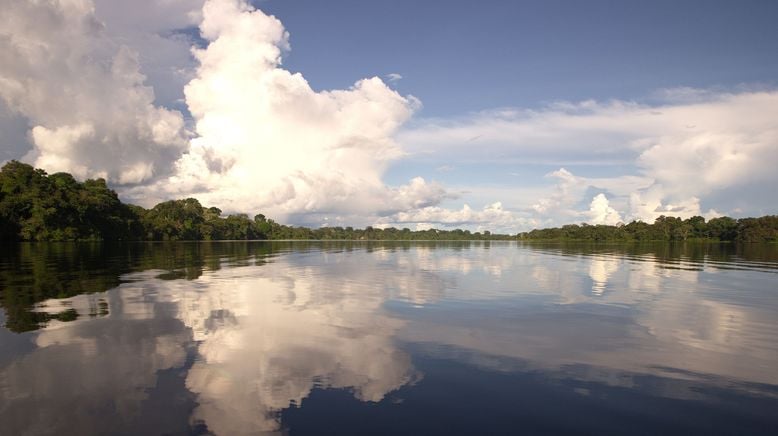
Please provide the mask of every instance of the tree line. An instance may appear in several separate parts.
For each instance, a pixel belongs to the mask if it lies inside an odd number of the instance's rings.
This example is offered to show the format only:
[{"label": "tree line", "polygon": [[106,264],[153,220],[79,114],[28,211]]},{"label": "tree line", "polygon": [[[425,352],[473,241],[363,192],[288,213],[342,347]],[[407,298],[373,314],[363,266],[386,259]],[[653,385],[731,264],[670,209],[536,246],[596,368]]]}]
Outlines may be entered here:
[{"label": "tree line", "polygon": [[0,169],[0,240],[12,241],[117,240],[135,241],[200,240],[279,240],[283,239],[326,240],[581,240],[608,241],[676,241],[703,240],[749,242],[778,241],[778,215],[737,219],[722,217],[707,221],[699,215],[685,220],[675,217],[660,216],[652,225],[638,220],[619,226],[575,224],[555,228],[538,229],[516,235],[494,234],[488,231],[448,230],[434,229],[415,231],[409,229],[385,228],[324,227],[315,229],[280,224],[259,214],[251,218],[245,214],[223,215],[219,208],[202,206],[195,198],[165,201],[149,209],[121,202],[116,192],[108,188],[104,179],[90,179],[80,183],[69,173],[47,174],[44,170],[16,161],[10,161]]},{"label": "tree line", "polygon": [[764,242],[778,242],[778,215],[770,215],[757,218],[749,218],[735,219],[728,217],[713,218],[706,222],[704,217],[694,216],[684,220],[677,217],[659,216],[652,225],[641,221],[633,221],[625,225],[603,225],[573,224],[555,228],[538,229],[518,234],[518,240],[583,240],[606,241],[695,241]]},{"label": "tree line", "polygon": [[149,209],[121,202],[115,191],[109,189],[104,179],[91,179],[80,183],[69,173],[47,174],[44,170],[16,161],[9,161],[0,171],[0,239],[18,241],[115,240],[173,241],[178,240],[270,240],[290,239],[321,240],[513,240],[515,236],[455,229],[450,231],[433,229],[418,231],[408,229],[384,228],[323,227],[315,229],[280,224],[259,214],[251,218],[245,214],[222,215],[222,211],[214,207],[204,207],[194,198],[165,201]]}]

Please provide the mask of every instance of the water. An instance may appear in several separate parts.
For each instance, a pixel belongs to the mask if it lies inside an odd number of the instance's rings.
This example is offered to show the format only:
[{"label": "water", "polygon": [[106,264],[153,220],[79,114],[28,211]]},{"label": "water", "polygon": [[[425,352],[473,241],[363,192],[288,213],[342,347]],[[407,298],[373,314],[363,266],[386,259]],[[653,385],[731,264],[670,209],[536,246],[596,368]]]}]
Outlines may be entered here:
[{"label": "water", "polygon": [[778,434],[778,247],[774,245],[635,245],[472,243],[220,242],[161,244],[29,244],[4,248],[0,261],[0,305],[0,434],[448,434]]}]

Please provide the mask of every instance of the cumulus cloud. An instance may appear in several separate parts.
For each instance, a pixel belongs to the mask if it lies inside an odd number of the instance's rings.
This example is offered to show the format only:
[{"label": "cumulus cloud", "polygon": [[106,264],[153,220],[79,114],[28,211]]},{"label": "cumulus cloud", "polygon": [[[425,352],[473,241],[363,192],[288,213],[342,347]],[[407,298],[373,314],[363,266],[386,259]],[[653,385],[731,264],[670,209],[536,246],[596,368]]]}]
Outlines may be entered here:
[{"label": "cumulus cloud", "polygon": [[583,185],[580,183],[581,178],[577,177],[563,167],[546,175],[547,178],[552,178],[557,180],[552,193],[548,196],[540,199],[534,204],[531,207],[533,211],[541,215],[547,215],[552,212],[576,215],[575,211],[565,211],[575,200],[575,191]]},{"label": "cumulus cloud", "polygon": [[129,33],[136,32],[140,34],[163,36],[172,30],[179,29],[184,29],[198,25],[202,18],[202,6],[206,0],[137,0],[131,3],[118,3],[112,0],[94,0],[94,7],[97,14],[103,22],[105,22],[109,32],[126,37]]},{"label": "cumulus cloud", "polygon": [[397,213],[379,220],[378,225],[383,227],[390,226],[402,227],[413,224],[417,230],[425,230],[435,226],[454,227],[474,227],[478,229],[500,230],[513,229],[520,227],[526,227],[528,220],[519,217],[510,211],[504,209],[500,201],[486,206],[481,210],[475,210],[466,204],[458,211],[436,206],[431,206]]},{"label": "cumulus cloud", "polygon": [[[743,202],[726,202],[746,190],[778,181],[773,169],[778,162],[778,129],[770,115],[778,109],[778,90],[725,92],[680,87],[656,92],[652,105],[626,101],[557,102],[539,109],[504,108],[449,119],[424,119],[406,124],[421,103],[386,86],[403,78],[397,73],[359,80],[349,89],[314,91],[302,75],[282,69],[282,56],[290,49],[289,36],[281,22],[241,0],[144,0],[127,5],[107,0],[63,0],[36,2],[0,1],[0,125],[4,142],[29,142],[32,147],[25,160],[50,171],[69,171],[79,178],[106,177],[126,200],[148,206],[162,200],[191,196],[229,212],[262,212],[281,221],[320,225],[414,224],[418,226],[452,225],[498,227],[513,232],[528,226],[607,220],[614,216],[649,221],[660,215],[726,214],[744,206]],[[453,169],[504,165],[502,173],[515,173],[516,165],[545,165],[553,170],[541,190],[536,180],[514,178],[499,196],[471,197],[453,205],[451,192],[424,173],[399,186],[388,186],[383,177],[391,166],[411,161],[446,179],[454,179]],[[468,180],[461,182],[461,192],[483,192],[501,187]],[[464,203],[482,205],[499,201],[505,206],[499,214],[460,206]],[[21,147],[3,144],[2,160],[21,156]],[[608,168],[608,177],[588,177],[582,167]],[[600,210],[601,202],[590,203],[599,192],[606,196],[607,208]]]},{"label": "cumulus cloud", "polygon": [[104,24],[95,16],[94,3],[87,1],[20,2],[1,0],[0,7],[3,11],[0,21],[0,98],[9,109],[25,117],[31,126],[30,137],[34,147],[27,159],[39,167],[52,171],[68,171],[81,178],[103,177],[116,184],[135,184],[145,182],[165,173],[172,163],[187,146],[183,118],[178,112],[155,106],[153,89],[144,85],[145,78],[140,71],[136,52],[105,37]]},{"label": "cumulus cloud", "polygon": [[[725,189],[735,193],[754,186],[778,182],[778,175],[772,170],[778,163],[778,129],[772,115],[778,110],[778,91],[746,91],[735,93],[683,88],[657,94],[665,100],[656,106],[623,101],[570,103],[560,102],[538,110],[506,109],[482,112],[458,119],[422,121],[399,136],[411,157],[418,160],[496,164],[523,164],[564,165],[567,169],[552,173],[550,177],[557,180],[547,193],[531,205],[533,213],[560,222],[586,211],[579,205],[590,194],[586,188],[597,187],[616,195],[610,198],[612,207],[627,218],[651,221],[661,214],[681,216],[699,215],[706,198]],[[606,178],[576,177],[569,170],[583,165],[621,169],[623,175]],[[479,153],[472,153],[473,138],[478,138]],[[716,204],[719,209],[732,206]]]},{"label": "cumulus cloud", "polygon": [[[563,167],[546,175],[546,177],[556,181],[545,196],[540,197],[530,208],[534,217],[545,226],[552,226],[581,221],[593,224],[603,224],[614,225],[621,221],[638,220],[651,223],[661,215],[685,218],[701,214],[700,198],[694,197],[684,198],[673,201],[666,201],[668,190],[652,178],[637,176],[626,176],[607,178],[596,178],[577,176]],[[592,190],[604,190],[611,194],[611,199],[600,191],[588,204],[588,209],[583,209],[586,196]]]},{"label": "cumulus cloud", "polygon": [[[228,212],[264,212],[284,222],[285,217],[338,221],[344,218],[367,224],[383,216],[435,206],[450,196],[441,184],[416,177],[401,186],[388,186],[381,180],[388,165],[405,154],[393,136],[421,103],[413,97],[398,94],[377,77],[358,80],[350,89],[313,92],[304,77],[281,68],[282,55],[290,49],[287,33],[280,21],[239,0],[181,1],[143,0],[143,7],[120,5],[107,0],[6,4],[0,46],[7,61],[0,68],[0,99],[16,118],[26,120],[33,149],[24,159],[49,171],[67,171],[79,178],[106,177],[125,199],[148,206],[173,197],[194,196],[206,204],[218,206]],[[185,132],[183,116],[158,104],[176,105],[180,95],[191,118],[193,133]],[[146,71],[161,95],[147,84]],[[389,81],[400,80],[400,74],[387,75]],[[198,23],[199,36],[190,28]]]},{"label": "cumulus cloud", "polygon": [[590,223],[595,224],[615,225],[622,221],[620,214],[612,207],[611,207],[607,198],[604,194],[600,193],[591,200],[589,212]]},{"label": "cumulus cloud", "polygon": [[279,20],[241,1],[209,0],[204,4],[201,35],[210,42],[206,48],[193,50],[199,65],[195,77],[185,88],[186,102],[196,124],[196,137],[187,153],[177,162],[175,175],[154,186],[128,193],[140,200],[159,195],[166,197],[195,196],[205,203],[217,205],[228,211],[265,211],[272,216],[283,217],[298,213],[383,214],[438,204],[447,194],[440,185],[416,178],[405,185],[393,188],[385,185],[381,179],[388,164],[405,153],[392,138],[399,126],[409,118],[419,103],[415,98],[398,94],[377,77],[357,81],[350,89],[315,92],[300,73],[294,74],[280,67],[282,54],[289,49],[288,34]]},{"label": "cumulus cloud", "polygon": [[[589,178],[577,176],[564,168],[548,173],[547,178],[555,179],[556,182],[550,194],[541,198],[531,206],[532,211],[536,218],[551,217],[544,224],[549,225],[556,225],[567,222],[580,220],[595,224],[601,224],[614,225],[622,221],[620,213],[612,206],[604,193],[600,193],[593,197],[586,212],[577,209],[577,205],[580,201],[582,195],[590,189],[606,189],[619,183],[619,180]],[[635,178],[627,183],[627,192],[631,192],[631,189],[639,188],[650,182],[639,178]]]},{"label": "cumulus cloud", "polygon": [[131,2],[118,2],[114,0],[94,0],[96,16],[105,23],[104,32],[109,39],[119,42],[137,52],[141,69],[147,77],[147,83],[154,88],[156,104],[185,111],[183,89],[186,83],[191,80],[196,62],[190,51],[191,46],[200,42],[197,27],[202,18],[202,7],[205,0],[135,0]]},{"label": "cumulus cloud", "polygon": [[662,185],[653,185],[648,189],[632,193],[629,200],[630,210],[630,217],[648,222],[652,222],[658,217],[662,215],[680,217],[684,219],[701,214],[700,209],[700,200],[696,197],[692,197],[671,202],[663,202],[666,192]]}]

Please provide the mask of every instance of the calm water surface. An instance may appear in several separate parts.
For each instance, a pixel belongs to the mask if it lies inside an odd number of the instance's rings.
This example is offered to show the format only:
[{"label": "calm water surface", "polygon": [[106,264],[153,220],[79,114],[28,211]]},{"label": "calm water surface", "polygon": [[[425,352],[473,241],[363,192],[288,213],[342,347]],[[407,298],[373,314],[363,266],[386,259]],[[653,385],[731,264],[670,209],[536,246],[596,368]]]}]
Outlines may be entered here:
[{"label": "calm water surface", "polygon": [[341,243],[226,242],[161,244],[32,244],[1,248],[0,262],[0,434],[402,434],[778,434],[778,247],[774,245],[523,245],[515,243]]}]

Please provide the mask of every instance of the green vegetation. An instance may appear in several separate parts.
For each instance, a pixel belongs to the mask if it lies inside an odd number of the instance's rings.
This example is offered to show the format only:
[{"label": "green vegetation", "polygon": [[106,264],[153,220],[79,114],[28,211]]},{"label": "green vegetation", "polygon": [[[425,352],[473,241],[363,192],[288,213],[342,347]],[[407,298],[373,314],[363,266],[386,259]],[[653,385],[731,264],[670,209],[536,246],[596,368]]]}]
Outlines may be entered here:
[{"label": "green vegetation", "polygon": [[[274,240],[287,239],[310,240],[511,240],[517,236],[466,231],[458,229],[449,231],[433,229],[421,231],[391,228],[381,229],[377,228],[327,227],[315,229],[282,225],[258,213],[253,219],[242,213],[222,217],[222,211],[215,207],[205,208],[194,198],[162,202],[148,210],[139,206],[123,204],[115,192],[107,187],[103,179],[90,180],[80,183],[67,173],[48,174],[44,171],[17,161],[10,161],[0,171],[0,240],[13,241],[118,240],[134,241],[217,240]],[[734,220],[726,216],[707,221],[699,215],[688,219],[661,216],[652,224],[636,221],[620,226],[576,224],[521,233],[516,237],[520,240],[664,241],[700,240],[748,242],[778,242],[778,215]]]},{"label": "green vegetation", "polygon": [[115,192],[107,187],[104,179],[88,180],[80,184],[67,172],[48,175],[45,171],[17,161],[10,161],[0,171],[0,239],[10,241],[123,240],[127,241],[232,240],[296,239],[301,240],[509,240],[513,236],[458,230],[447,231],[433,229],[421,231],[391,228],[383,229],[375,228],[355,229],[351,227],[328,227],[315,229],[282,225],[260,214],[251,219],[246,214],[236,214],[223,217],[221,209],[203,207],[198,200],[191,198],[163,202],[148,210],[139,206],[123,204]]},{"label": "green vegetation", "polygon": [[614,241],[701,241],[758,242],[778,242],[778,216],[771,215],[758,218],[745,218],[736,220],[728,217],[714,218],[707,222],[699,215],[684,220],[676,217],[659,216],[652,225],[641,221],[635,221],[619,226],[576,224],[555,228],[541,229],[519,234],[519,240],[573,240]]},{"label": "green vegetation", "polygon": [[87,239],[125,239],[139,231],[140,225],[132,207],[122,204],[114,191],[110,190],[103,179],[91,180],[79,183],[68,173],[58,173],[48,176],[44,171],[16,161],[10,161],[0,171],[0,240],[64,240]]}]

